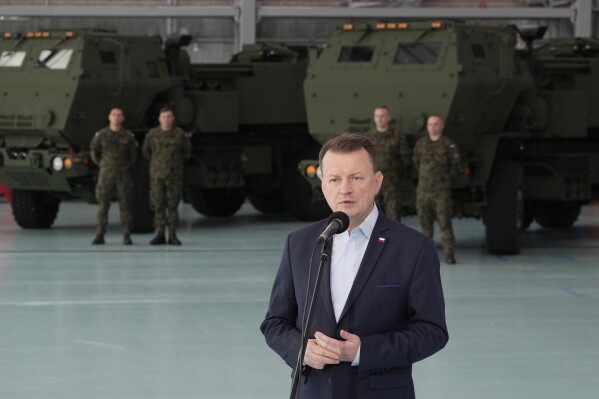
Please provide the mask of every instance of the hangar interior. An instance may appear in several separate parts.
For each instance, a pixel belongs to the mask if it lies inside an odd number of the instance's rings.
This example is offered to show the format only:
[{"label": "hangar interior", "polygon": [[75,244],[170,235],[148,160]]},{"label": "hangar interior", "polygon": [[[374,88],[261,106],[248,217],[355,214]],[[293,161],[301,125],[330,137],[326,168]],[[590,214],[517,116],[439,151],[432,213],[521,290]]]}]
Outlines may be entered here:
[{"label": "hangar interior", "polygon": [[[306,224],[286,215],[265,215],[246,202],[237,214],[229,218],[200,217],[188,203],[180,204],[182,247],[149,247],[150,235],[134,234],[134,246],[121,245],[118,205],[112,205],[106,246],[92,246],[96,207],[78,202],[63,202],[52,229],[22,229],[14,222],[9,201],[0,197],[0,398],[149,398],[264,399],[288,396],[291,370],[266,345],[259,330],[287,233]],[[592,202],[583,206],[576,225],[567,229],[544,229],[534,221],[523,235],[521,254],[512,256],[490,255],[486,252],[484,224],[474,219],[454,219],[457,265],[441,265],[450,340],[445,350],[413,366],[416,391],[418,398],[477,399],[519,398],[523,399],[594,398],[599,388],[599,344],[596,338],[599,324],[599,203]],[[150,35],[191,34],[195,38],[187,48],[193,62],[225,62],[246,43],[265,42],[323,45],[336,27],[344,21],[413,18],[439,18],[449,16],[485,24],[549,25],[548,37],[597,37],[597,1],[521,0],[474,1],[406,0],[300,0],[296,1],[254,0],[90,0],[0,0],[0,32],[95,28]],[[402,222],[418,230],[418,218],[411,215]]]},{"label": "hangar interior", "polygon": [[192,62],[225,62],[245,44],[260,42],[278,42],[290,44],[324,44],[336,27],[348,20],[376,21],[409,18],[447,18],[475,20],[479,23],[502,24],[513,23],[519,26],[544,25],[549,27],[547,37],[597,37],[597,25],[594,21],[598,10],[596,1],[512,0],[479,1],[475,0],[292,0],[148,0],[144,1],[102,0],[85,1],[69,0],[13,0],[1,3],[0,31],[36,31],[53,28],[62,29],[92,28],[113,30],[123,34],[141,34],[166,36],[174,34],[190,34],[194,39],[187,48]]}]

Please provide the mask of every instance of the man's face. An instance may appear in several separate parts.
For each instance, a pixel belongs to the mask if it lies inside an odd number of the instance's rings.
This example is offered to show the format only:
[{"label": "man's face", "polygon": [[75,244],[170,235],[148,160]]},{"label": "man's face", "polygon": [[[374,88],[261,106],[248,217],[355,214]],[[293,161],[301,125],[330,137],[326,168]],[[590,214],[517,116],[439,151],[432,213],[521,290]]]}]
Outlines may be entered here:
[{"label": "man's face", "polygon": [[159,120],[160,126],[163,131],[168,131],[172,130],[173,127],[175,122],[175,117],[172,111],[164,111],[166,112],[161,112],[159,116]]},{"label": "man's face", "polygon": [[113,108],[110,112],[108,118],[111,126],[118,126],[120,127],[123,123],[125,119],[124,113],[121,109],[117,108]]},{"label": "man's face", "polygon": [[323,177],[322,182],[322,189],[329,207],[334,211],[341,211],[347,214],[350,219],[349,231],[360,225],[372,210],[375,197],[381,186],[383,177],[380,171],[374,173],[372,163],[367,151],[363,148],[349,153],[337,153],[329,151],[324,155],[322,162]]},{"label": "man's face", "polygon": [[427,123],[427,127],[429,138],[431,138],[431,140],[435,140],[441,137],[444,128],[444,124],[441,118],[434,116],[428,118]]},{"label": "man's face", "polygon": [[382,132],[387,131],[389,127],[390,119],[391,121],[391,116],[388,110],[384,108],[378,108],[374,110],[374,121],[377,131]]}]

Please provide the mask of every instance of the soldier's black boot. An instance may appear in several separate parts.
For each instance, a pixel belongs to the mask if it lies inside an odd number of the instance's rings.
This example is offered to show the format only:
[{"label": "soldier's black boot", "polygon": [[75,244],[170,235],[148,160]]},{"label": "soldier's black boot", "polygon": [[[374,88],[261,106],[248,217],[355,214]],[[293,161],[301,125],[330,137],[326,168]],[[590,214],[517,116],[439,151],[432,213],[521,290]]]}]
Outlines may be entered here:
[{"label": "soldier's black boot", "polygon": [[178,246],[182,244],[180,240],[178,238],[176,234],[176,231],[172,230],[170,232],[169,230],[168,244],[172,245],[176,245]]},{"label": "soldier's black boot", "polygon": [[454,254],[452,253],[448,253],[445,258],[445,260],[446,264],[450,264],[451,265],[456,264],[456,260]]},{"label": "soldier's black boot", "polygon": [[104,235],[100,233],[98,233],[92,242],[92,245],[100,245],[105,244]]},{"label": "soldier's black boot", "polygon": [[150,241],[150,245],[162,245],[166,244],[166,242],[164,230],[157,230],[156,233],[155,237]]},{"label": "soldier's black boot", "polygon": [[129,233],[124,233],[123,236],[123,244],[126,245],[132,245],[133,243],[131,237]]}]

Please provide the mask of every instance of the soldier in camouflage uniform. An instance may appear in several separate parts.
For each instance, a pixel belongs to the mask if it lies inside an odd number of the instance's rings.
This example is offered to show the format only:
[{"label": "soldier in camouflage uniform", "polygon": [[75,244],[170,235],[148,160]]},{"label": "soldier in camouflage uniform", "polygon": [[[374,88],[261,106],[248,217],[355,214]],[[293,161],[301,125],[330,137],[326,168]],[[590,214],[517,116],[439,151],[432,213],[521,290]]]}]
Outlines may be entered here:
[{"label": "soldier in camouflage uniform", "polygon": [[96,236],[91,244],[97,245],[105,243],[104,238],[108,221],[108,213],[113,191],[116,187],[120,209],[121,222],[123,233],[123,243],[131,246],[132,210],[131,204],[132,186],[130,168],[136,160],[138,152],[138,144],[133,134],[122,127],[125,119],[124,112],[119,108],[113,108],[110,112],[108,118],[110,123],[108,127],[96,132],[91,142],[90,147],[92,161],[98,165],[100,169],[96,189],[96,197],[99,204],[97,219]]},{"label": "soldier in camouflage uniform", "polygon": [[191,144],[184,131],[175,126],[175,119],[174,110],[169,107],[163,107],[159,114],[159,126],[149,131],[144,141],[142,148],[143,155],[150,163],[150,201],[155,214],[154,223],[156,234],[149,244],[154,245],[166,244],[165,229],[168,224],[169,231],[168,243],[174,245],[182,245],[177,236],[177,228],[179,223],[178,206],[182,198],[183,188],[183,163],[191,157]]},{"label": "soldier in camouflage uniform", "polygon": [[445,254],[445,261],[449,264],[455,264],[455,241],[451,221],[453,210],[453,203],[451,195],[452,180],[460,173],[461,167],[459,149],[453,141],[443,135],[444,123],[441,117],[432,114],[427,121],[428,135],[418,140],[414,148],[413,160],[418,171],[417,200],[417,210],[420,220],[422,232],[429,237],[433,237],[433,225],[435,218],[440,225],[442,237],[442,243]]},{"label": "soldier in camouflage uniform", "polygon": [[380,193],[383,210],[388,217],[400,221],[401,215],[401,206],[400,185],[402,177],[407,174],[411,163],[411,151],[406,139],[403,135],[392,130],[390,124],[392,118],[388,107],[383,105],[375,108],[373,117],[375,126],[368,131],[367,135],[376,146],[379,154],[379,166],[384,178]]}]

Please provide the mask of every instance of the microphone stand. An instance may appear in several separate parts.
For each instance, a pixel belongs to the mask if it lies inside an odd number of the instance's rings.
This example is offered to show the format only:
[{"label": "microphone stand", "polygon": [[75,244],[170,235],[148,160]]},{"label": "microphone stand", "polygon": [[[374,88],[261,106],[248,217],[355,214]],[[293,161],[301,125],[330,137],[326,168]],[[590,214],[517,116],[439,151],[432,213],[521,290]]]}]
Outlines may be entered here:
[{"label": "microphone stand", "polygon": [[[330,238],[324,242],[321,253],[319,265],[315,282],[314,289],[310,298],[306,297],[306,302],[307,304],[309,299],[309,306],[306,314],[304,314],[302,329],[302,341],[293,375],[293,379],[291,388],[290,399],[295,399],[299,391],[299,386],[300,376],[302,375],[303,361],[307,345],[309,332],[313,321],[316,298],[320,288],[324,266],[329,259],[329,255],[325,252],[330,242]],[[308,288],[310,284],[310,281],[308,281]],[[303,309],[307,309],[305,305]]]}]

